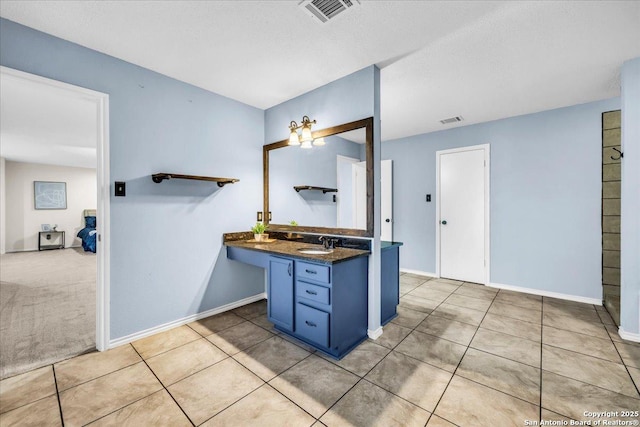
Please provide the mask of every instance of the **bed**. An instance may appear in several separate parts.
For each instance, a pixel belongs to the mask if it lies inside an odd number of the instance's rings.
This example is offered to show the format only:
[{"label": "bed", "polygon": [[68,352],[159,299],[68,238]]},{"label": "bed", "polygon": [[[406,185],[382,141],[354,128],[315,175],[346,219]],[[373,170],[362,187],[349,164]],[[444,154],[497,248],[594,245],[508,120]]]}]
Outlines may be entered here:
[{"label": "bed", "polygon": [[96,210],[87,209],[83,211],[83,215],[85,223],[85,227],[77,233],[77,237],[82,240],[82,246],[85,251],[96,253],[96,238],[97,234],[96,227]]}]

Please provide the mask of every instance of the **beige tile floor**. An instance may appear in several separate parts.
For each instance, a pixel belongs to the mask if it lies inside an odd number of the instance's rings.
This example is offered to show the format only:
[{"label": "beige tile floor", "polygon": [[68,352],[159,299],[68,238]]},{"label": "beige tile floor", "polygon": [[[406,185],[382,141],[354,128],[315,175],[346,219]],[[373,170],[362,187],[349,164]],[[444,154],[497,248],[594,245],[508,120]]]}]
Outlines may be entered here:
[{"label": "beige tile floor", "polygon": [[[263,301],[164,332],[105,352],[84,355],[0,381],[0,425],[71,426],[89,425],[138,426],[312,426],[521,426],[544,420],[604,420],[587,416],[584,412],[640,410],[640,344],[622,341],[608,314],[600,307],[493,289],[467,283],[402,274],[399,316],[384,328],[384,335],[376,341],[365,341],[340,362],[324,356],[303,344],[276,332],[266,318],[266,305]],[[636,421],[638,417],[613,417],[609,419]]]}]

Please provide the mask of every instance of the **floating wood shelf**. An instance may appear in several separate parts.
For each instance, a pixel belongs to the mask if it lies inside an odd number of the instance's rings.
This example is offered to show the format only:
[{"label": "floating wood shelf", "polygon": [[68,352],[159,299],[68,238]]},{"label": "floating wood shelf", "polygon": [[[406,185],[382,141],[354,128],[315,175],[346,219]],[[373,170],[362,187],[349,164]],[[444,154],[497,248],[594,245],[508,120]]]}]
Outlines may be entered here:
[{"label": "floating wood shelf", "polygon": [[295,192],[299,192],[302,190],[311,190],[322,191],[324,195],[325,194],[329,192],[338,192],[338,189],[333,188],[329,188],[313,186],[294,186],[293,188],[297,191]]},{"label": "floating wood shelf", "polygon": [[160,183],[166,179],[183,179],[216,182],[218,187],[222,187],[227,184],[232,184],[239,181],[239,179],[231,178],[210,177],[206,176],[199,176],[178,174],[168,173],[157,173],[152,175],[152,180],[156,183]]}]

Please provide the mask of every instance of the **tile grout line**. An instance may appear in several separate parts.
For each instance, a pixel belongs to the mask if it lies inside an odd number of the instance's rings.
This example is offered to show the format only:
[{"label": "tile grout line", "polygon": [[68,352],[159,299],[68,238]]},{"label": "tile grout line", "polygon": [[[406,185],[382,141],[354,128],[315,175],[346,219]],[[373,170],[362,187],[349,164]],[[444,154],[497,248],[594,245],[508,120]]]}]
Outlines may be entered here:
[{"label": "tile grout line", "polygon": [[109,372],[105,374],[100,375],[85,381],[80,382],[76,384],[61,391],[62,392],[64,392],[93,381],[104,377],[116,372],[118,372],[125,369],[135,365],[141,362],[142,360],[143,359],[135,361],[135,362],[119,368]]},{"label": "tile grout line", "polygon": [[[157,376],[147,363],[145,359],[144,359],[133,345],[131,345],[142,360],[145,365],[154,376],[157,380],[161,386],[167,393],[180,409],[185,416],[194,427],[195,427],[195,424],[182,407],[175,399],[174,397],[167,388],[164,384]],[[132,404],[131,403],[123,407],[124,408]],[[149,396],[144,396],[141,400]],[[120,407],[118,410],[122,409]],[[131,402],[134,403],[136,402]]]},{"label": "tile grout line", "polygon": [[[163,352],[153,356],[148,359],[150,359],[160,355],[165,354],[177,348],[179,348],[191,343],[203,339],[209,344],[213,346],[218,349],[226,355],[226,357],[216,362],[197,371],[192,373],[181,379],[167,386],[165,386],[163,382],[159,380],[155,373],[149,366],[146,361],[139,353],[135,348],[131,342],[130,344],[134,349],[141,359],[147,366],[158,380],[163,387],[168,393],[180,408],[185,415],[186,415],[185,411],[182,408],[178,403],[173,397],[173,396],[169,391],[167,387],[169,387],[175,384],[201,372],[204,370],[209,368],[227,359],[231,359],[238,363],[246,369],[248,369],[251,373],[259,378],[266,384],[268,384],[252,371],[234,358],[234,356],[249,349],[277,336],[279,334],[273,334],[273,332],[269,331],[272,335],[259,342],[252,345],[232,355],[226,352],[207,339],[198,332],[194,330],[200,337],[200,338],[188,342],[179,346]],[[230,405],[218,412],[218,414],[248,395],[249,394],[253,393],[256,390],[251,391],[251,392],[230,404]],[[242,322],[237,324],[221,330],[219,332],[224,331],[222,330],[226,330],[245,322]],[[254,325],[266,330],[266,328],[264,328],[251,322]],[[139,399],[125,406],[125,407],[131,404],[136,402],[142,399]],[[216,334],[217,332],[215,332],[206,336],[210,336]],[[188,416],[187,417],[192,424],[195,425]],[[308,357],[314,353],[310,353]],[[237,316],[242,318],[240,315],[236,315]],[[137,361],[136,364],[141,362]],[[190,327],[192,330],[194,329]],[[120,370],[125,368],[121,368]],[[294,344],[296,343],[291,343]],[[128,365],[131,366],[133,365]],[[149,396],[144,396],[147,397]]]},{"label": "tile grout line", "polygon": [[[234,357],[236,355],[228,355],[228,358],[232,359],[261,380],[264,384],[235,401],[211,417],[203,422],[204,423],[223,412],[236,403],[254,392],[265,385],[267,385],[280,394],[303,411],[311,416],[314,420],[318,421],[319,420],[299,405],[270,384],[254,372],[248,367],[244,365]],[[280,373],[270,380],[270,381],[307,359],[315,353],[309,352],[309,354],[305,357]],[[269,339],[279,336],[279,334],[273,334],[272,336],[237,353],[243,352],[252,348],[264,342]],[[279,338],[306,351],[307,350],[296,344],[281,337]],[[269,332],[271,332],[259,325],[255,325]],[[259,316],[266,315],[266,314],[262,314]]]},{"label": "tile grout line", "polygon": [[[433,410],[432,415],[434,415],[447,390],[454,378],[458,369],[468,350],[479,329],[482,322],[486,316],[489,310],[493,304],[499,292],[497,292],[494,297],[489,307],[485,313],[482,319],[478,325],[474,334],[461,357],[457,365],[452,374],[452,375],[444,389]],[[431,419],[431,416],[428,418]]]},{"label": "tile grout line", "polygon": [[54,378],[54,382],[56,390],[56,394],[59,410],[62,427],[65,425],[63,415],[60,397],[60,393],[58,389],[57,379],[55,371],[55,367],[53,363],[52,365],[51,365]]},{"label": "tile grout line", "polygon": [[[397,344],[393,348],[389,349],[389,352],[364,375],[361,377],[358,375],[341,366],[334,363],[334,365],[346,370],[346,371],[359,377],[358,381],[351,387],[331,405],[318,419],[319,420],[333,408],[342,399],[362,381],[365,380],[365,376],[369,374],[374,368],[389,356],[397,346],[409,336],[422,321],[412,328],[410,333]],[[393,395],[399,397],[393,393],[381,387],[379,387]],[[429,281],[426,281],[417,286],[422,286]],[[427,424],[431,416],[431,415],[427,419]],[[415,406],[420,407],[412,403],[408,402]],[[429,317],[429,313],[425,318]],[[441,304],[441,302],[436,308]],[[371,381],[366,380],[369,382]],[[403,325],[398,325],[401,326]]]},{"label": "tile grout line", "polygon": [[149,397],[163,391],[164,390],[160,389],[146,396],[144,396],[129,403],[122,407],[116,409],[108,413],[90,421],[86,422],[83,426],[86,426],[91,424],[108,416],[117,412]]},{"label": "tile grout line", "polygon": [[[311,416],[314,420],[319,421],[319,420],[309,413],[303,408],[295,402],[293,401],[258,375],[249,368],[242,364],[242,363],[231,356],[228,356],[233,360],[249,371],[264,383],[260,386],[234,401],[211,417],[205,420],[201,425],[214,418],[234,405],[238,402],[266,385],[273,389],[303,411]],[[304,358],[270,380],[270,381],[285,372],[297,365],[308,358],[315,353],[311,353]],[[259,343],[254,345],[261,344]]]},{"label": "tile grout line", "polygon": [[[137,351],[130,342],[129,344],[139,356],[141,360],[134,363],[118,369],[111,372],[107,374],[103,375],[69,388],[62,392],[69,390],[78,386],[106,376],[111,374],[125,369],[140,363],[145,362],[145,364],[158,380],[160,384],[169,394],[173,398],[164,385],[157,377],[151,368],[146,364],[145,360],[141,357]],[[96,421],[114,413],[118,411],[142,400],[150,396],[162,391],[162,388],[146,396],[144,396],[129,403],[124,406],[117,409],[95,419],[86,424],[92,423]],[[178,405],[182,411],[182,409],[179,404]],[[187,417],[191,423],[191,421],[188,416]]]},{"label": "tile grout line", "polygon": [[[571,380],[597,388],[603,390],[610,392],[626,397],[631,397],[621,393],[596,385],[585,382],[584,381],[558,374],[554,372],[541,369],[541,401],[542,399],[542,375],[543,371],[545,371]],[[571,419],[573,417],[567,416],[569,415],[562,414],[556,411],[552,411],[546,408],[543,408],[549,411],[553,412],[557,414]],[[607,329],[607,331],[609,338],[613,344],[616,351],[618,351],[614,341],[610,335],[611,335]],[[631,380],[635,387],[635,383],[632,378],[627,368],[627,372]],[[606,326],[600,317],[601,323]],[[542,412],[543,406],[542,408],[542,401],[540,406]],[[581,335],[587,335],[585,334],[581,334],[577,332],[574,332]],[[622,361],[622,356],[618,353]],[[623,361],[623,366],[627,367]],[[573,352],[579,354],[583,353]],[[638,388],[636,385],[636,391]],[[571,352],[571,350],[566,350]],[[570,331],[568,332],[572,332],[574,331]],[[596,337],[590,336],[596,338]]]},{"label": "tile grout line", "polygon": [[[578,351],[566,348],[551,344],[543,343],[544,346],[555,348],[568,352],[570,352],[582,356],[590,357],[599,361],[607,362],[623,366],[627,366],[622,359],[622,358],[617,351],[616,347],[616,352],[620,357],[621,363],[613,361],[609,359],[605,359],[601,357],[595,356]],[[571,332],[570,330],[566,332]]]},{"label": "tile grout line", "polygon": [[265,383],[274,390],[292,403],[313,418],[317,422],[320,420],[317,418],[302,407],[282,392],[272,385],[269,382],[278,377],[304,361],[313,355],[315,353],[311,353],[303,359],[293,365],[274,377]]},{"label": "tile grout line", "polygon": [[[640,397],[632,397],[600,386],[588,383],[587,382],[570,377],[550,371],[543,369],[544,372],[547,372],[560,377],[566,378],[570,380],[596,388],[611,393],[631,399],[634,399],[640,401]],[[551,411],[554,412],[559,412],[555,411]],[[566,415],[562,414],[563,415],[569,417]],[[547,409],[549,408],[544,408]]]},{"label": "tile grout line", "polygon": [[[629,370],[630,365],[629,367],[626,363],[616,344],[611,337],[608,330],[607,331],[607,332],[612,343],[617,353],[620,358],[627,373],[631,379],[631,381],[639,395],[640,395],[640,384],[636,384]],[[620,344],[625,344],[624,342]]]}]

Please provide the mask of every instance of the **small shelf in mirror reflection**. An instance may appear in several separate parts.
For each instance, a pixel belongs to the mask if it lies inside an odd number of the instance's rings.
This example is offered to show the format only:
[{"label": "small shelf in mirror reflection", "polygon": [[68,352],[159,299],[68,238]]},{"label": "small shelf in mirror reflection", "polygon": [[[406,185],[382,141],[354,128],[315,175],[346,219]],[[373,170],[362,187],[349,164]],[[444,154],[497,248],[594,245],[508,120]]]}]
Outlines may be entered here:
[{"label": "small shelf in mirror reflection", "polygon": [[295,186],[293,187],[297,193],[303,190],[309,190],[322,191],[324,195],[325,194],[331,192],[338,192],[338,190],[339,189],[314,186],[302,185],[304,186]]},{"label": "small shelf in mirror reflection", "polygon": [[233,178],[210,177],[206,176],[185,175],[181,174],[165,173],[157,173],[152,175],[152,180],[156,183],[160,183],[166,179],[183,179],[216,182],[219,187],[222,187],[227,184],[232,184],[239,181],[239,179]]}]

